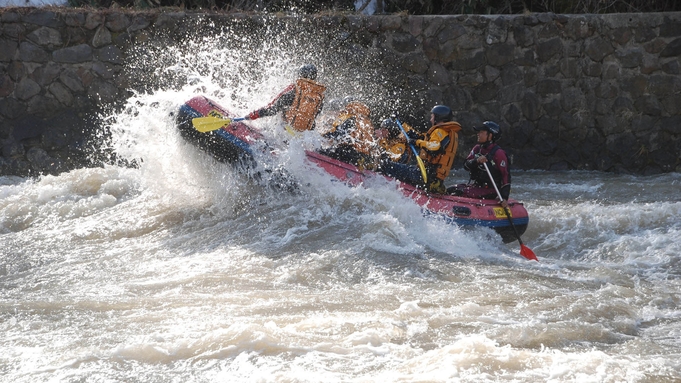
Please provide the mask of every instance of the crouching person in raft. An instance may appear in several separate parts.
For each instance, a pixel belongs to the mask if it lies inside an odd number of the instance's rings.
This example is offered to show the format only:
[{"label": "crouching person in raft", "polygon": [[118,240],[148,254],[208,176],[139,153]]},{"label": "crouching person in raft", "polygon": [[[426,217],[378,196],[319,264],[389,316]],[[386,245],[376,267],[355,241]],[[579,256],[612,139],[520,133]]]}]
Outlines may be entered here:
[{"label": "crouching person in raft", "polygon": [[[498,197],[494,188],[495,183],[498,187],[502,200],[501,205],[506,207],[511,188],[511,176],[506,152],[496,143],[501,138],[501,127],[493,121],[486,121],[480,126],[473,129],[477,132],[477,143],[470,152],[464,163],[464,169],[469,171],[470,179],[469,184],[457,185],[448,189],[448,193],[472,198],[489,199],[497,199]],[[491,180],[485,168],[486,162],[494,180]]]},{"label": "crouching person in raft", "polygon": [[346,105],[339,113],[327,131],[321,133],[323,137],[329,139],[329,148],[320,150],[320,153],[339,160],[343,162],[352,164],[362,169],[367,169],[371,170],[375,169],[378,158],[380,154],[378,145],[373,135],[374,131],[373,125],[369,117],[370,113],[369,107],[365,104],[350,97],[345,98]]},{"label": "crouching person in raft", "polygon": [[407,133],[409,137],[407,145],[420,149],[419,156],[423,161],[426,169],[426,180],[424,180],[420,167],[412,164],[408,165],[389,161],[383,163],[380,170],[384,174],[415,186],[423,188],[433,193],[443,194],[447,191],[444,186],[444,180],[449,175],[458,147],[458,133],[461,129],[460,123],[453,121],[453,112],[447,105],[437,105],[431,109],[430,127],[426,133],[419,133],[413,130]]}]

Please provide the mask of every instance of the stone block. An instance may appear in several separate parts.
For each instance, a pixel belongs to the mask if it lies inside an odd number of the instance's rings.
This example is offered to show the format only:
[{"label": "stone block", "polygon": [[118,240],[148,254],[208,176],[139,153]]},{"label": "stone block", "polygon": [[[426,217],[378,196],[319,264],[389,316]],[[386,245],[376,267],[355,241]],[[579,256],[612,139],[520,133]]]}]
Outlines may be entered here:
[{"label": "stone block", "polygon": [[99,60],[105,62],[122,65],[124,63],[121,50],[117,47],[113,45],[110,45],[97,50],[96,55]]},{"label": "stone block", "polygon": [[47,11],[37,9],[27,14],[23,15],[22,20],[23,22],[37,25],[55,28],[61,27],[65,25],[60,16],[56,13],[51,11]]},{"label": "stone block", "polygon": [[634,103],[635,108],[644,115],[659,116],[662,114],[663,108],[656,96],[650,94],[646,94],[638,98]]},{"label": "stone block", "polygon": [[445,86],[450,85],[451,81],[449,73],[445,67],[438,63],[431,63],[427,70],[426,74],[426,78],[431,84],[435,84],[437,86]]},{"label": "stone block", "polygon": [[665,73],[672,74],[681,74],[681,65],[679,60],[678,59],[675,59],[671,60],[662,62],[661,67],[661,68]]},{"label": "stone block", "polygon": [[76,46],[60,49],[53,52],[53,61],[61,63],[82,63],[87,62],[92,60],[93,56],[93,50],[89,45],[85,44],[81,44]]},{"label": "stone block", "polygon": [[514,64],[521,66],[525,66],[532,67],[537,64],[535,52],[531,49],[521,50],[515,49],[515,55]]},{"label": "stone block", "polygon": [[508,86],[520,83],[524,80],[524,73],[516,66],[509,65],[502,68],[500,75],[502,82],[503,86]]},{"label": "stone block", "polygon": [[127,29],[128,33],[130,33],[146,29],[151,23],[147,15],[135,15],[130,25]]},{"label": "stone block", "polygon": [[32,73],[31,78],[35,81],[42,87],[46,87],[54,81],[59,75],[62,69],[60,65],[53,62],[49,62],[36,68]]},{"label": "stone block", "polygon": [[596,62],[600,62],[607,56],[614,53],[614,49],[611,43],[600,37],[597,37],[587,41],[585,51],[586,55]]},{"label": "stone block", "polygon": [[615,57],[623,68],[636,68],[640,66],[643,58],[643,50],[639,47],[634,48],[629,48],[616,51],[614,55]]},{"label": "stone block", "polygon": [[129,17],[123,13],[112,13],[107,15],[105,24],[107,28],[111,31],[116,32],[121,32],[127,29],[131,24]]},{"label": "stone block", "polygon": [[467,31],[465,27],[458,23],[446,23],[442,29],[437,35],[437,39],[440,44],[443,44],[452,40],[455,40],[462,36],[466,35]]},{"label": "stone block", "polygon": [[31,42],[24,41],[20,44],[19,51],[19,57],[21,61],[28,62],[45,63],[51,59],[51,55],[47,51]]},{"label": "stone block", "polygon": [[40,46],[48,47],[50,49],[63,45],[63,42],[60,31],[53,28],[46,27],[42,27],[35,30],[27,35],[27,39]]},{"label": "stone block", "polygon": [[422,43],[412,35],[406,34],[397,33],[392,36],[392,47],[397,51],[403,53],[413,52],[419,48]]},{"label": "stone block", "polygon": [[0,97],[6,97],[10,95],[14,90],[14,83],[10,77],[9,75],[3,74],[5,75],[0,75]]},{"label": "stone block", "polygon": [[60,74],[59,79],[62,83],[68,87],[71,91],[76,92],[83,92],[85,89],[82,81],[80,77],[75,69],[70,68],[65,70]]},{"label": "stone block", "polygon": [[544,79],[538,81],[536,85],[536,91],[539,95],[543,96],[547,96],[547,95],[560,93],[562,85],[560,81],[555,79],[548,78]]},{"label": "stone block", "polygon": [[660,25],[659,29],[659,33],[660,37],[676,37],[681,36],[681,23],[678,19],[674,19],[670,17],[665,16],[664,19],[663,24]]},{"label": "stone block", "polygon": [[84,26],[86,18],[86,16],[84,12],[72,12],[64,14],[63,18],[66,25],[72,27],[80,27]]},{"label": "stone block", "polygon": [[500,67],[505,65],[511,62],[515,59],[515,46],[512,44],[496,44],[487,48],[485,51],[487,62],[490,65]]},{"label": "stone block", "polygon": [[530,121],[537,121],[541,116],[541,108],[540,99],[534,92],[529,91],[524,94],[521,104],[521,110],[523,111],[523,115]]},{"label": "stone block", "polygon": [[532,29],[527,27],[524,25],[519,25],[512,28],[513,38],[518,46],[523,47],[528,47],[533,45],[535,41],[534,36]]},{"label": "stone block", "polygon": [[681,55],[681,38],[678,38],[668,43],[665,47],[660,53],[660,57],[676,57]]},{"label": "stone block", "polygon": [[84,27],[89,30],[93,30],[103,24],[105,18],[104,14],[100,13],[89,12],[86,17]]},{"label": "stone block", "polygon": [[100,48],[108,45],[112,43],[112,36],[108,28],[102,25],[96,31],[92,40],[91,45],[95,48]]},{"label": "stone block", "polygon": [[1,31],[0,35],[5,35],[3,36],[9,37],[13,40],[18,40],[22,39],[25,35],[26,29],[23,24],[14,23],[12,24],[4,24]]},{"label": "stone block", "polygon": [[118,94],[118,88],[111,83],[100,79],[95,79],[88,88],[87,95],[95,99],[100,100],[104,102],[111,102],[115,101]]},{"label": "stone block", "polygon": [[497,95],[499,91],[498,87],[493,83],[483,83],[479,85],[472,90],[472,95],[474,99],[478,102],[484,102],[497,99]]},{"label": "stone block", "polygon": [[23,145],[18,142],[14,139],[6,139],[2,141],[2,156],[6,158],[21,158],[24,156],[25,152]]},{"label": "stone block", "polygon": [[18,46],[17,42],[4,38],[0,38],[0,62],[8,62],[14,59],[15,54],[17,50]]},{"label": "stone block", "polygon": [[27,113],[35,116],[44,117],[48,117],[56,113],[63,107],[51,94],[45,95],[40,94],[33,97],[27,103]]},{"label": "stone block", "polygon": [[546,114],[547,115],[551,117],[556,117],[560,116],[563,112],[562,107],[560,103],[560,99],[555,98],[551,100],[542,104],[542,108],[543,110]]},{"label": "stone block", "polygon": [[508,38],[508,29],[509,23],[505,17],[498,17],[489,22],[485,35],[485,40],[486,44],[491,45],[505,43]]},{"label": "stone block", "polygon": [[26,109],[25,104],[12,97],[7,97],[3,98],[0,98],[0,115],[1,115],[9,119],[14,119],[24,114]]},{"label": "stone block", "polygon": [[510,103],[505,109],[506,109],[503,115],[506,121],[511,124],[515,124],[519,122],[521,118],[522,114],[522,112],[518,106],[514,103]]},{"label": "stone block", "polygon": [[556,56],[560,57],[563,52],[563,44],[560,38],[557,37],[552,39],[542,42],[536,45],[536,56],[538,61],[542,63],[546,62],[553,57]]},{"label": "stone block", "polygon": [[62,104],[66,106],[71,106],[73,101],[73,97],[71,93],[67,87],[58,82],[54,82],[56,83],[51,84],[48,89],[53,96]]},{"label": "stone block", "polygon": [[514,103],[518,103],[522,101],[524,96],[527,89],[523,84],[517,84],[503,87],[498,91],[497,95],[499,102],[503,105]]},{"label": "stone block", "polygon": [[41,88],[40,85],[36,83],[36,82],[29,78],[23,78],[16,86],[15,93],[14,91],[16,97],[21,100],[27,100],[41,92]]}]

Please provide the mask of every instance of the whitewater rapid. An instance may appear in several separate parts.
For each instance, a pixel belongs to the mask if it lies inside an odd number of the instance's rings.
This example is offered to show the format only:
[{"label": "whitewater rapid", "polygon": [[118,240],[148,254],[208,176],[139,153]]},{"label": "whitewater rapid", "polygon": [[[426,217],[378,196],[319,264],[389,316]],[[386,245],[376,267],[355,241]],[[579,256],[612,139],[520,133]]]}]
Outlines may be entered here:
[{"label": "whitewater rapid", "polygon": [[[135,96],[111,124],[116,152],[140,165],[136,167],[105,166],[32,179],[0,177],[0,382],[272,382],[364,382],[375,381],[482,382],[677,382],[681,374],[681,176],[676,173],[646,177],[592,172],[515,171],[513,195],[528,208],[531,224],[522,238],[541,260],[533,263],[519,256],[519,243],[504,244],[490,229],[464,229],[421,215],[419,208],[387,182],[379,179],[363,187],[351,187],[335,182],[305,161],[302,148],[319,144],[311,135],[281,146],[278,160],[299,183],[294,193],[254,181],[183,142],[174,126],[173,113],[196,89]],[[284,134],[263,122],[260,126],[274,139]],[[455,171],[451,182],[465,181],[466,173]]]}]

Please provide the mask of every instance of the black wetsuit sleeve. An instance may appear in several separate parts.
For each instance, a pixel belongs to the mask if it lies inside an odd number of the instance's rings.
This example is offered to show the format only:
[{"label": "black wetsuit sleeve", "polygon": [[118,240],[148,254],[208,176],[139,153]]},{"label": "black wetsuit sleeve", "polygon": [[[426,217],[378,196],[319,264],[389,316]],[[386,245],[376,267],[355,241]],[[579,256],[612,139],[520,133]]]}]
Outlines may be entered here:
[{"label": "black wetsuit sleeve", "polygon": [[271,116],[275,115],[291,106],[294,100],[295,96],[295,88],[289,91],[282,94],[269,105],[268,106],[258,110],[257,113],[259,117]]}]

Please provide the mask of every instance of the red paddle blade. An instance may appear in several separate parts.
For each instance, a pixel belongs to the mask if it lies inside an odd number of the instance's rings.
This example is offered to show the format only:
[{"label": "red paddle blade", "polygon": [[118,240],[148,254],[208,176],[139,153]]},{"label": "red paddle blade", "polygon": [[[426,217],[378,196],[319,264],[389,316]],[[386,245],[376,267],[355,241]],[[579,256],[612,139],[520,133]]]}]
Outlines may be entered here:
[{"label": "red paddle blade", "polygon": [[533,260],[538,261],[537,257],[536,256],[532,250],[526,246],[522,244],[521,243],[521,248],[520,253],[521,255],[529,260]]}]

